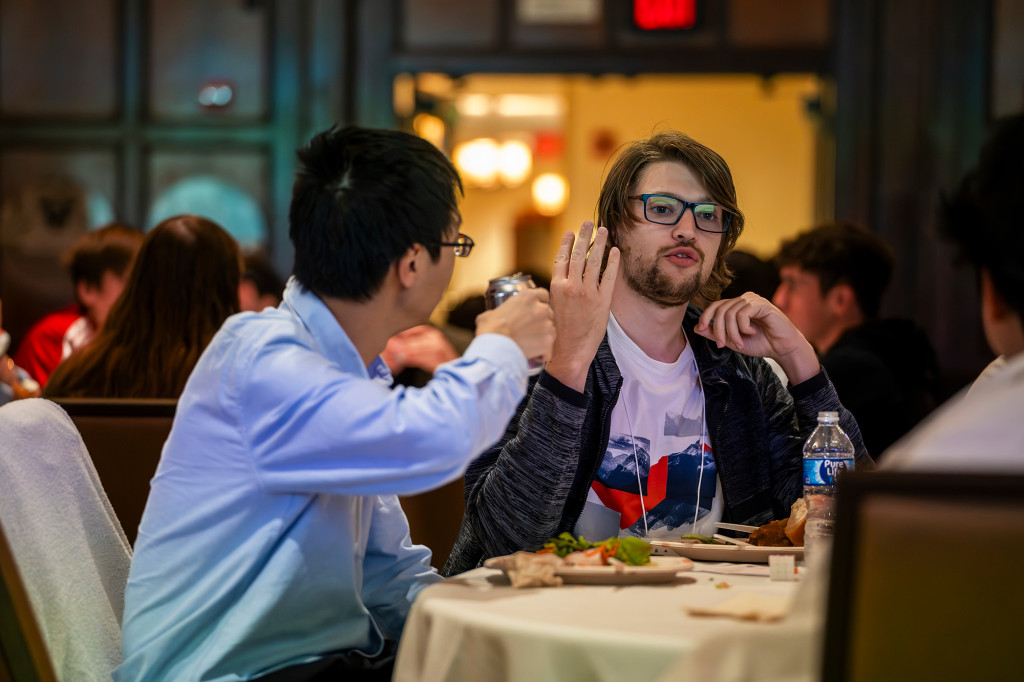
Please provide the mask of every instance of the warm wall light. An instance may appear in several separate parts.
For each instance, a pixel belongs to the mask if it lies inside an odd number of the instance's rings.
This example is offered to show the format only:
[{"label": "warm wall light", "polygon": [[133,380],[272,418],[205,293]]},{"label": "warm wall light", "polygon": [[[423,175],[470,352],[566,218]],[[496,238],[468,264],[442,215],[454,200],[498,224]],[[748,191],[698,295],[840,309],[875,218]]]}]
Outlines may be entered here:
[{"label": "warm wall light", "polygon": [[413,126],[414,130],[418,136],[430,142],[440,149],[444,149],[445,133],[445,125],[442,119],[434,115],[426,113],[418,113],[413,120]]},{"label": "warm wall light", "polygon": [[456,108],[460,115],[470,117],[480,117],[489,115],[492,111],[492,99],[488,94],[474,93],[460,94],[456,99]]},{"label": "warm wall light", "polygon": [[531,190],[535,209],[542,215],[549,216],[555,216],[562,212],[567,204],[569,188],[565,177],[557,173],[545,173],[538,176],[533,182]]},{"label": "warm wall light", "polygon": [[499,159],[499,173],[502,183],[508,188],[518,187],[530,176],[533,164],[532,153],[529,146],[519,140],[513,140],[504,143],[500,148]]},{"label": "warm wall light", "polygon": [[481,187],[494,187],[498,180],[500,148],[496,141],[490,138],[478,138],[458,145],[453,151],[453,162],[468,184]]}]

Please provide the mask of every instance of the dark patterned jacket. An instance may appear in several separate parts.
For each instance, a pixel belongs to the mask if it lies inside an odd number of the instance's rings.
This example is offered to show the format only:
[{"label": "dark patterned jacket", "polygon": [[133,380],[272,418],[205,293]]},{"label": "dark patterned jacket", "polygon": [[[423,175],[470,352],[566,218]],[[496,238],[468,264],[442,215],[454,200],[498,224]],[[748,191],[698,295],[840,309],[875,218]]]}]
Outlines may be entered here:
[{"label": "dark patterned jacket", "polygon": [[[567,387],[544,372],[534,379],[528,397],[521,403],[503,438],[468,467],[466,478],[466,509],[458,539],[442,573],[449,576],[478,566],[484,559],[517,551],[538,549],[547,539],[574,528],[607,448],[612,410],[623,380],[605,337],[591,366],[583,395]],[[746,356],[716,345],[692,331],[701,311],[690,306],[682,323],[694,353],[705,394],[708,436],[722,487],[724,521],[756,525],[788,516],[791,504],[802,494],[802,447],[815,426],[818,411],[839,411],[840,424],[855,446],[857,468],[873,467],[854,417],[844,409],[825,371],[787,390],[763,359]]]}]

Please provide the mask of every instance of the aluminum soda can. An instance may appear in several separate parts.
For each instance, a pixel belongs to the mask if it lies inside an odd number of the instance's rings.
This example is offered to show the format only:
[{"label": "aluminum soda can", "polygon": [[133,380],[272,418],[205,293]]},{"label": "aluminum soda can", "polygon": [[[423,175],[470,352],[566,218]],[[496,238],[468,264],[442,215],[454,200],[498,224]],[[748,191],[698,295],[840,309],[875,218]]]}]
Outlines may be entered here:
[{"label": "aluminum soda can", "polygon": [[[520,271],[511,275],[490,279],[485,294],[485,305],[488,310],[498,307],[510,297],[518,294],[522,291],[537,288],[531,276]],[[538,357],[529,360],[529,375],[538,375],[545,365]]]}]

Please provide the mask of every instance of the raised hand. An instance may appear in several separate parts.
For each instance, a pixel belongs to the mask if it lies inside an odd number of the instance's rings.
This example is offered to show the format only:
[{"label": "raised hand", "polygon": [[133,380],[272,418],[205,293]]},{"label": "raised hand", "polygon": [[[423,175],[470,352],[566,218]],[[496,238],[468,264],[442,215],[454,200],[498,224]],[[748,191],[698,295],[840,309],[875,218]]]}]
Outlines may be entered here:
[{"label": "raised hand", "polygon": [[618,248],[611,248],[603,277],[601,267],[608,236],[607,228],[599,227],[592,247],[588,250],[595,225],[587,220],[581,226],[578,237],[569,232],[564,236],[554,262],[551,286],[551,302],[557,334],[551,359],[546,368],[549,374],[567,386],[582,392],[585,387],[587,373],[606,331],[613,290],[618,276],[620,255]]},{"label": "raised hand", "polygon": [[715,301],[706,308],[695,326],[696,333],[716,343],[719,348],[727,346],[733,350],[752,356],[772,358],[779,363],[793,384],[797,384],[816,374],[821,369],[813,348],[786,316],[766,299],[751,292],[747,292],[736,298]]},{"label": "raised hand", "polygon": [[556,331],[552,320],[553,314],[549,304],[549,292],[541,288],[523,290],[509,298],[497,308],[483,312],[476,319],[476,334],[491,333],[499,333],[509,336],[519,345],[527,358],[546,361],[551,357]]}]

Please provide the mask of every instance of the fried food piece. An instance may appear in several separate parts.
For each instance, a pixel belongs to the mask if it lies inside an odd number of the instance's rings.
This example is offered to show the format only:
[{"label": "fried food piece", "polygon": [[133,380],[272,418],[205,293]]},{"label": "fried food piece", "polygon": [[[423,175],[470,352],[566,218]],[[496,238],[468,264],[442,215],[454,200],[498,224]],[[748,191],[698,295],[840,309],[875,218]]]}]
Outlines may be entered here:
[{"label": "fried food piece", "polygon": [[787,522],[785,529],[785,533],[794,546],[804,546],[804,540],[807,510],[804,498],[800,497],[791,507],[791,514]]},{"label": "fried food piece", "polygon": [[793,546],[793,544],[787,536],[785,530],[788,519],[781,519],[762,526],[750,534],[749,539],[751,544],[759,546],[767,546],[784,547]]}]

